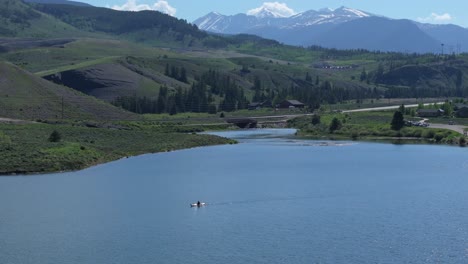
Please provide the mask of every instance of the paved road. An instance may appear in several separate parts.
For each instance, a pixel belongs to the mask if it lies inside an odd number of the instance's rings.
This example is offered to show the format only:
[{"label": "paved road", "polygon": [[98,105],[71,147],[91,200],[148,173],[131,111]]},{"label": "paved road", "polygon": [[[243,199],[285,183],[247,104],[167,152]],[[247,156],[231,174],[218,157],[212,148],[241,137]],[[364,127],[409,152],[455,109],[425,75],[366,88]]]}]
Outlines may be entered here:
[{"label": "paved road", "polygon": [[468,127],[466,127],[461,125],[451,125],[445,124],[429,123],[431,128],[436,128],[447,129],[458,132],[459,133],[464,134],[464,129]]},{"label": "paved road", "polygon": [[[397,109],[401,106],[399,105],[394,105],[396,106],[377,107],[371,108],[366,108],[349,110],[345,110],[342,112],[346,113],[359,112],[378,111],[387,110]],[[409,105],[405,105],[405,108],[411,108],[418,107],[418,104],[413,104]],[[427,103],[423,105],[426,106],[432,105],[435,103]],[[442,104],[445,102],[439,102],[436,104]]]}]

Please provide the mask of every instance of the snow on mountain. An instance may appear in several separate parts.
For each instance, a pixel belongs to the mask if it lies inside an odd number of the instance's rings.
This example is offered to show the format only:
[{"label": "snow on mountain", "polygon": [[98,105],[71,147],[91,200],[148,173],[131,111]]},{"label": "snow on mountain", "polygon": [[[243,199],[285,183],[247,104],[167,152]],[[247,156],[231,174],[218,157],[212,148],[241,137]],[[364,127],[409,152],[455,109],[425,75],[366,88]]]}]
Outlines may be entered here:
[{"label": "snow on mountain", "polygon": [[264,2],[263,5],[257,8],[247,11],[247,15],[254,16],[258,18],[284,18],[289,17],[295,14],[295,11],[287,6],[285,3],[273,2]]},{"label": "snow on mountain", "polygon": [[[328,24],[338,24],[373,15],[360,10],[343,7],[334,10],[328,8],[317,11],[313,10],[306,11],[295,15],[290,12],[283,12],[277,8],[270,8],[264,5],[263,7],[251,10],[246,14],[239,14],[232,16],[226,16],[213,12],[205,16],[194,21],[194,22],[200,29],[212,32],[221,33],[246,33],[243,29],[267,27],[275,27],[280,29],[289,28],[305,27],[313,25]],[[241,22],[239,19],[245,19]]]},{"label": "snow on mountain", "polygon": [[468,50],[463,44],[468,42],[468,29],[453,25],[439,25],[423,24],[408,20],[391,19],[369,13],[361,10],[344,7],[333,9],[326,8],[318,10],[311,10],[295,14],[293,10],[288,10],[287,7],[275,2],[249,11],[248,14],[240,14],[228,16],[213,12],[193,22],[200,28],[210,32],[226,34],[238,34],[243,33],[256,35],[268,39],[273,39],[285,44],[302,46],[319,45],[326,47],[349,49],[362,48],[373,50],[415,52],[431,52],[440,47],[440,43],[444,43],[448,51],[458,52]]},{"label": "snow on mountain", "polygon": [[286,17],[283,15],[270,10],[263,8],[265,9],[259,10],[260,11],[253,13],[248,14],[260,18],[269,18],[267,17],[273,18],[277,18]]}]

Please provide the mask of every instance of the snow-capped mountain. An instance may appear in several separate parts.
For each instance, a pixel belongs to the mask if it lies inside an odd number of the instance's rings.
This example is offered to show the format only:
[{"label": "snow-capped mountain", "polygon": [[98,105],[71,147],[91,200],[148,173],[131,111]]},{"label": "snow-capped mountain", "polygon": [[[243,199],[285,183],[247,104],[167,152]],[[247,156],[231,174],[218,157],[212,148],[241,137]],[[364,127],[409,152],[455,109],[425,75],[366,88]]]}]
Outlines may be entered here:
[{"label": "snow-capped mountain", "polygon": [[311,10],[288,16],[280,14],[266,8],[260,8],[249,11],[249,14],[240,14],[228,16],[213,12],[193,22],[201,29],[212,33],[232,34],[239,34],[243,33],[256,35],[264,38],[273,39],[286,44],[302,46],[318,45],[331,48],[346,49],[363,49],[387,51],[414,52],[440,52],[441,43],[448,47],[447,51],[453,50],[455,52],[468,51],[468,46],[462,46],[468,42],[468,29],[453,25],[438,25],[422,24],[414,21],[401,19],[392,19],[372,14],[361,10],[344,7],[329,9]]},{"label": "snow-capped mountain", "polygon": [[253,33],[252,30],[259,29],[266,27],[275,27],[279,29],[283,29],[301,27],[305,27],[313,25],[328,24],[337,24],[346,22],[365,17],[373,16],[372,14],[359,10],[345,7],[341,7],[335,10],[329,9],[322,9],[318,11],[312,10],[304,12],[291,16],[287,17],[283,14],[264,8],[255,10],[248,15],[244,14],[239,14],[231,16],[227,16],[214,12],[208,14],[194,21],[194,23],[202,30],[218,33],[234,34],[243,33]]},{"label": "snow-capped mountain", "polygon": [[288,17],[288,15],[282,14],[264,7],[253,11],[249,13],[249,15],[254,16],[258,18],[283,18]]},{"label": "snow-capped mountain", "polygon": [[329,23],[334,24],[338,24],[346,22],[365,17],[369,17],[374,15],[358,10],[345,7],[341,7],[334,10],[328,8],[317,11],[312,10],[300,13],[290,18],[292,24],[288,27],[301,27],[313,25],[324,24]]}]

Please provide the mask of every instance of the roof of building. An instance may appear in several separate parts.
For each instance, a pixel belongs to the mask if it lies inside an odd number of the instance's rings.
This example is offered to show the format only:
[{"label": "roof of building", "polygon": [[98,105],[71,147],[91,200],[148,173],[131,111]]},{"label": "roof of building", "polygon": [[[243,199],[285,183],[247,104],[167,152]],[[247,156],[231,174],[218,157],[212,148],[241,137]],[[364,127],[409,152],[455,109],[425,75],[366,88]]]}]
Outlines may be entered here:
[{"label": "roof of building", "polygon": [[288,102],[293,105],[305,105],[301,102],[296,100],[285,100]]},{"label": "roof of building", "polygon": [[461,108],[468,107],[468,104],[456,104],[455,107],[459,109]]}]

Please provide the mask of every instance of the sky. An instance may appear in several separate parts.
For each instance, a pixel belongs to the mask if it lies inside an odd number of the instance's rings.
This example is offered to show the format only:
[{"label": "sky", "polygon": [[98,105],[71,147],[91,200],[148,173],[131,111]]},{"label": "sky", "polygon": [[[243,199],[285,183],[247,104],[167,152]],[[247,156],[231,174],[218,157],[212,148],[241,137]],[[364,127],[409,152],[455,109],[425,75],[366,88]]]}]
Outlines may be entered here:
[{"label": "sky", "polygon": [[157,10],[191,22],[213,11],[226,15],[233,15],[239,13],[246,13],[260,7],[266,5],[286,15],[293,14],[313,9],[317,10],[328,7],[334,9],[342,6],[357,9],[375,14],[397,19],[409,19],[417,21],[438,24],[456,24],[464,27],[468,27],[468,16],[465,14],[468,9],[468,0],[290,0],[268,1],[246,0],[75,0],[85,2],[95,6],[107,7],[120,10],[129,10],[133,11],[148,10]]}]

